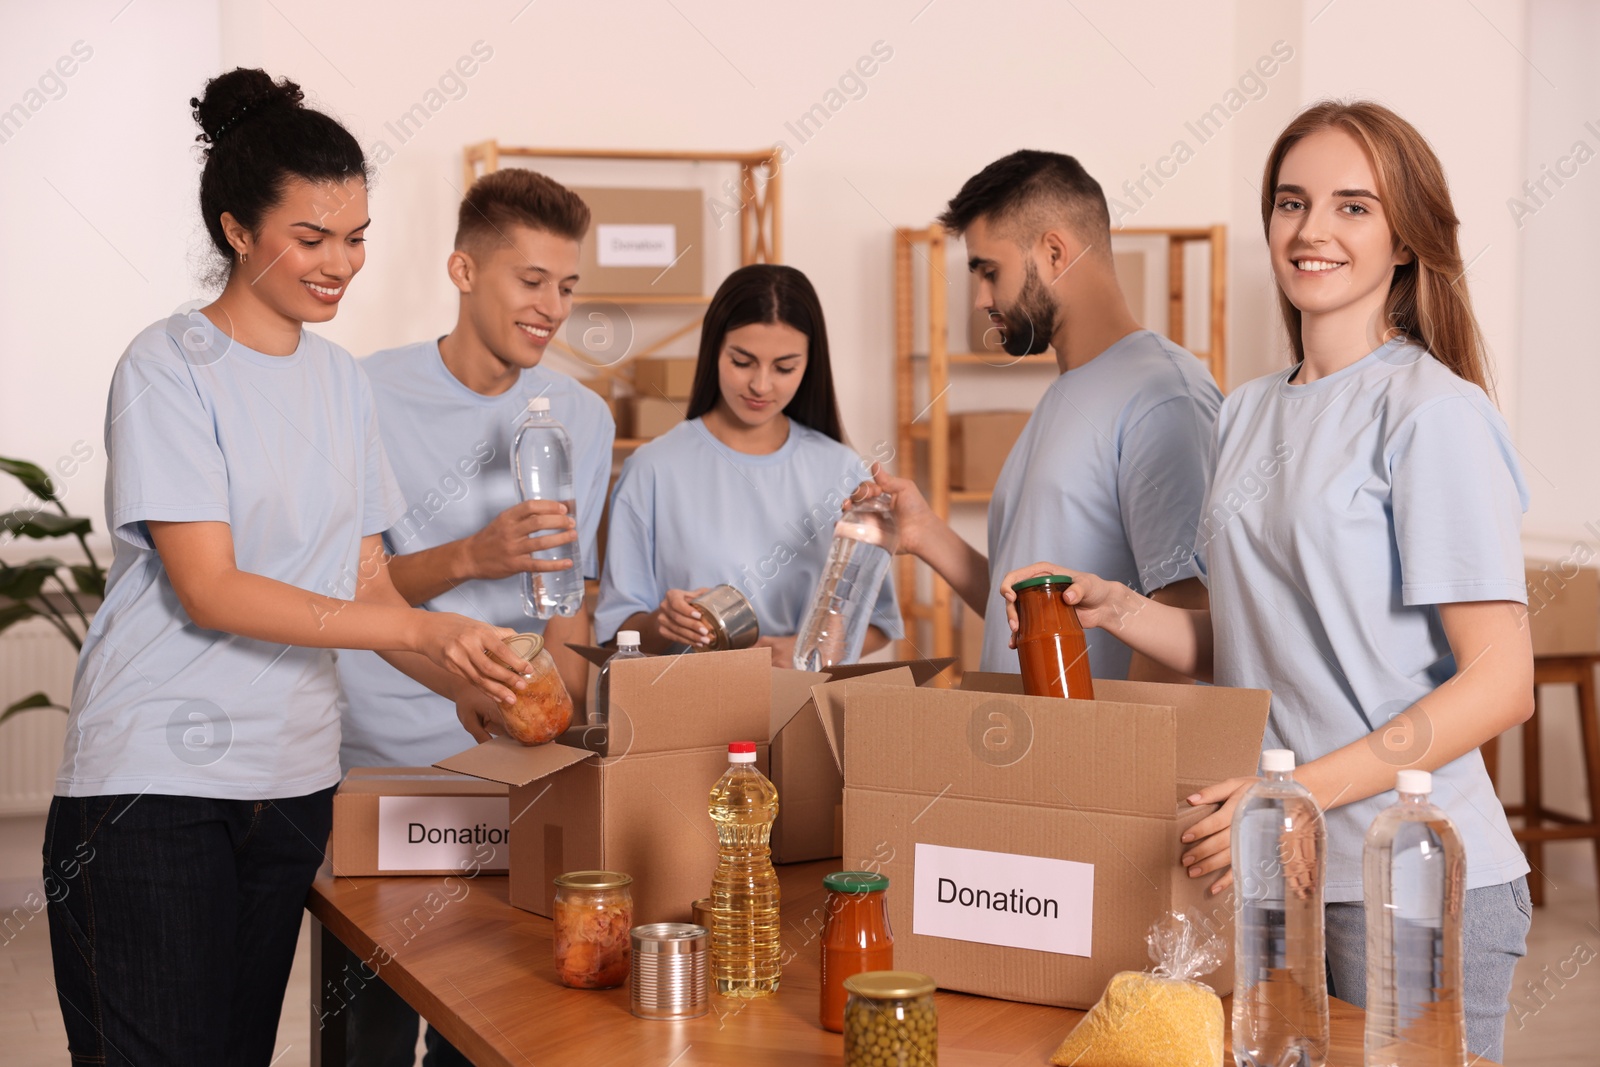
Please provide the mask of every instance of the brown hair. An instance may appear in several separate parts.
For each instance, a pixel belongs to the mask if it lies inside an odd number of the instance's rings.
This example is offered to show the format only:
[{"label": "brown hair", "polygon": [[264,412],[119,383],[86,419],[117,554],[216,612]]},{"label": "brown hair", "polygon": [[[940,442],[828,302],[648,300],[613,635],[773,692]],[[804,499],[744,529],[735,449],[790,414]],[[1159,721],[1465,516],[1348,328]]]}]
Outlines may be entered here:
[{"label": "brown hair", "polygon": [[[1383,105],[1368,101],[1323,101],[1304,110],[1282,131],[1268,156],[1261,191],[1263,227],[1269,234],[1280,167],[1291,148],[1302,138],[1322,130],[1339,129],[1353,136],[1365,149],[1373,165],[1384,212],[1396,243],[1412,253],[1413,261],[1395,267],[1384,309],[1390,327],[1425,349],[1458,376],[1491,392],[1484,340],[1471,308],[1458,241],[1459,220],[1454,211],[1443,167],[1429,144],[1414,126]],[[1280,289],[1279,304],[1296,361],[1304,359],[1300,312]]]},{"label": "brown hair", "polygon": [[583,200],[570,190],[540,173],[524,168],[508,168],[484,175],[471,186],[460,205],[454,248],[459,249],[504,237],[512,226],[521,225],[578,241],[586,236],[590,223],[590,210]]}]

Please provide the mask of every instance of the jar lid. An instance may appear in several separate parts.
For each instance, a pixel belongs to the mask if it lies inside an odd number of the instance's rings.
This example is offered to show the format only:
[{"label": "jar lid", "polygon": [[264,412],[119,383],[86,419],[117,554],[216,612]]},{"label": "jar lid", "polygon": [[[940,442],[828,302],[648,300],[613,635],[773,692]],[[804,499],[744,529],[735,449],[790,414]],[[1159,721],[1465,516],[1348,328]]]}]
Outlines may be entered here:
[{"label": "jar lid", "polygon": [[517,656],[526,661],[530,662],[537,657],[544,647],[544,639],[541,634],[531,633],[513,635],[503,640],[504,644]]},{"label": "jar lid", "polygon": [[885,890],[889,887],[889,880],[886,876],[872,872],[858,871],[842,871],[826,875],[823,880],[824,887],[829,891],[849,893],[861,893]]},{"label": "jar lid", "polygon": [[633,880],[631,876],[623,873],[604,871],[579,871],[562,874],[554,879],[554,884],[559,887],[597,890],[622,888],[631,884]]},{"label": "jar lid", "polygon": [[845,979],[842,985],[847,992],[872,999],[900,999],[930,995],[935,991],[936,983],[929,977],[919,973],[903,971],[875,971],[859,973]]},{"label": "jar lid", "polygon": [[1067,575],[1040,575],[1017,582],[1012,587],[1013,591],[1020,592],[1026,589],[1042,586],[1056,584],[1067,586],[1073,584],[1073,579]]}]

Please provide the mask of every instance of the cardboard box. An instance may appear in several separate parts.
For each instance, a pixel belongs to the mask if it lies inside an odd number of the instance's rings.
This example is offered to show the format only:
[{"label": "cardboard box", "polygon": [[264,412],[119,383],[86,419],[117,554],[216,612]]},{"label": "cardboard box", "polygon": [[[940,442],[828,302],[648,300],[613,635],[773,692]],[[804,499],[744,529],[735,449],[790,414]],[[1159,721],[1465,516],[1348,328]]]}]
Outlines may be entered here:
[{"label": "cardboard box", "polygon": [[704,194],[698,189],[628,188],[574,188],[592,210],[591,230],[581,246],[579,271],[586,300],[609,296],[670,295],[701,295],[704,291],[703,240]]},{"label": "cardboard box", "polygon": [[655,357],[638,359],[632,362],[634,387],[637,395],[687,401],[691,397],[697,364],[697,358],[681,357]]},{"label": "cardboard box", "polygon": [[[871,678],[875,683],[909,687],[926,685],[955,660],[949,659],[866,663],[837,667],[826,673],[774,670],[774,707],[796,706],[800,709],[771,739],[770,774],[780,794],[779,816],[770,841],[774,863],[790,863],[837,857],[843,854],[842,828],[843,780],[821,721],[813,705],[812,688],[832,679]],[[780,691],[792,691],[793,695],[780,695]]]},{"label": "cardboard box", "polygon": [[[1142,323],[1153,321],[1146,305],[1145,271],[1146,253],[1142,251],[1117,251],[1113,253],[1114,268],[1127,305],[1134,318]],[[968,330],[967,343],[971,353],[1004,353],[999,331],[985,314],[974,307],[978,282],[976,275],[969,275]]]},{"label": "cardboard box", "polygon": [[508,792],[505,786],[428,767],[352,768],[333,797],[333,830],[328,850],[334,873],[341,876],[458,874],[467,869],[503,874],[509,867],[509,847],[506,837],[509,827]]},{"label": "cardboard box", "polygon": [[[897,967],[929,974],[944,988],[1013,1000],[1077,1008],[1092,1006],[1116,971],[1148,969],[1145,937],[1151,924],[1170,911],[1185,910],[1215,930],[1231,949],[1231,902],[1207,898],[1210,879],[1190,879],[1179,863],[1182,830],[1215,809],[1191,807],[1181,799],[1206,783],[1255,772],[1271,696],[1266,691],[1096,680],[1096,702],[1023,697],[1017,675],[967,674],[961,691],[895,688],[864,679],[819,684],[813,695],[845,780],[845,866],[873,865],[890,878],[889,904]],[[1205,980],[1224,995],[1231,990],[1232,966],[1229,959]]]},{"label": "cardboard box", "polygon": [[1529,620],[1534,655],[1580,655],[1600,650],[1600,569],[1578,567],[1574,562],[1548,562],[1530,561],[1526,568]]},{"label": "cardboard box", "polygon": [[621,421],[626,427],[626,436],[631,438],[648,439],[660,436],[682,422],[686,403],[653,396],[639,395],[620,402],[626,416]]},{"label": "cardboard box", "polygon": [[[615,663],[610,680],[611,721],[607,729],[576,727],[554,743],[530,748],[500,737],[437,763],[439,767],[511,786],[510,904],[548,917],[552,914],[554,877],[569,870],[614,869],[633,876],[634,922],[689,921],[691,902],[707,895],[717,860],[717,839],[707,813],[708,792],[728,767],[727,744],[740,739],[758,742],[758,767],[768,769],[767,743],[803,705],[775,706],[769,648],[644,658]],[[595,663],[603,662],[613,650],[571,646]]]},{"label": "cardboard box", "polygon": [[950,485],[953,490],[978,491],[992,491],[1007,457],[1023,430],[1032,413],[1023,411],[956,412],[950,416]]}]

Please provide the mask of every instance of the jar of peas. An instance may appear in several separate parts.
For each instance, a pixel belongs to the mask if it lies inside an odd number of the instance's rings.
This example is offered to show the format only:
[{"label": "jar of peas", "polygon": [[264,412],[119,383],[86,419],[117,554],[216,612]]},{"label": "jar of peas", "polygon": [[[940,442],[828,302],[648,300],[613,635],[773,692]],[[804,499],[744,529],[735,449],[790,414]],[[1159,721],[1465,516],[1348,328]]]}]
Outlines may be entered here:
[{"label": "jar of peas", "polygon": [[844,1019],[844,1067],[936,1067],[938,1051],[937,1015],[934,1000],[935,982],[925,975],[901,971],[873,971],[854,975],[843,981],[848,997]]}]

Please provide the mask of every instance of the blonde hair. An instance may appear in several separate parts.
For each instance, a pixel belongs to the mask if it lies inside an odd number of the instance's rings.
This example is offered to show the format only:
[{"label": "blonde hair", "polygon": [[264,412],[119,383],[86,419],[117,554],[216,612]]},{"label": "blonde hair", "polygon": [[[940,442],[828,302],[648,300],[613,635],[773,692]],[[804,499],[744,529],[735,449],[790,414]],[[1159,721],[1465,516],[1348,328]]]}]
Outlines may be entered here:
[{"label": "blonde hair", "polygon": [[[1396,266],[1384,308],[1389,327],[1424,348],[1458,376],[1492,393],[1483,337],[1471,307],[1458,240],[1459,219],[1454,211],[1442,165],[1429,144],[1416,128],[1388,108],[1370,101],[1323,101],[1304,110],[1282,131],[1269,154],[1263,179],[1261,207],[1264,229],[1270,230],[1279,171],[1288,152],[1304,137],[1323,130],[1339,129],[1353,136],[1365,149],[1373,165],[1385,215],[1396,242],[1412,253],[1412,262]],[[1296,361],[1304,359],[1300,312],[1280,289],[1279,304]]]}]

